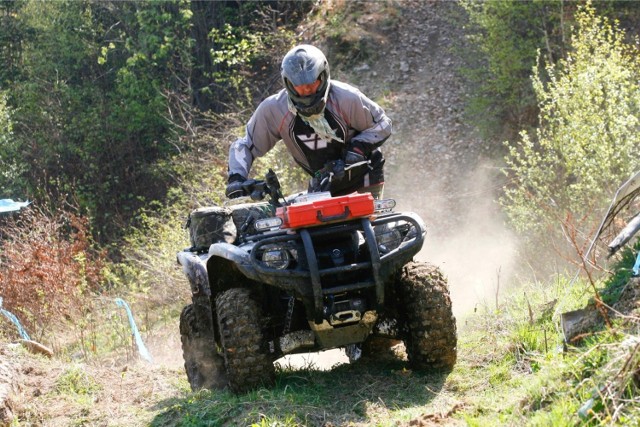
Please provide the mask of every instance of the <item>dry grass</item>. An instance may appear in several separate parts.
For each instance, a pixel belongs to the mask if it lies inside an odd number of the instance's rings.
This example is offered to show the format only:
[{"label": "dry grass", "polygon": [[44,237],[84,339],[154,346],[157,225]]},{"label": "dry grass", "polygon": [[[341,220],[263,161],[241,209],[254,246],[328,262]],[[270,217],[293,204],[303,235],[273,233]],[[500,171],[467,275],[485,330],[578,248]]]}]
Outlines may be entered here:
[{"label": "dry grass", "polygon": [[55,324],[65,319],[82,317],[90,307],[86,297],[99,289],[101,278],[100,274],[104,261],[103,254],[93,249],[89,233],[89,223],[84,217],[68,212],[61,212],[54,215],[32,206],[15,218],[10,218],[2,223],[2,239],[0,243],[0,294],[4,299],[4,307],[18,316],[27,328],[30,334],[39,339]]}]

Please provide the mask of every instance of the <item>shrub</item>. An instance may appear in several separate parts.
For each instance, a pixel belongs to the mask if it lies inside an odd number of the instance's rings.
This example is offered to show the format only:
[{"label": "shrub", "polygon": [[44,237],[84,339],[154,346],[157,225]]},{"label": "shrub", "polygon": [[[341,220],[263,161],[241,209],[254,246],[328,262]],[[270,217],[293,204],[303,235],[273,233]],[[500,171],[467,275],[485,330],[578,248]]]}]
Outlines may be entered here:
[{"label": "shrub", "polygon": [[578,25],[572,34],[570,54],[555,66],[547,65],[548,84],[540,73],[534,73],[533,82],[540,109],[540,125],[533,135],[523,130],[518,141],[510,146],[507,158],[507,171],[511,184],[501,201],[512,223],[521,231],[544,232],[549,241],[553,235],[560,238],[556,241],[569,240],[575,245],[584,245],[585,235],[595,228],[615,191],[638,168],[640,156],[640,142],[637,131],[640,124],[640,89],[637,76],[640,71],[640,58],[637,47],[624,43],[625,33],[607,19],[597,16],[593,8],[588,5],[580,8],[576,17]]},{"label": "shrub", "polygon": [[0,224],[2,228],[2,239],[0,243],[0,294],[4,299],[4,307],[18,316],[25,325],[31,336],[42,337],[46,330],[62,318],[73,318],[90,307],[91,303],[87,297],[89,292],[98,290],[100,283],[100,273],[103,263],[102,254],[93,250],[89,235],[87,219],[69,212],[60,212],[56,217],[37,208],[31,207],[15,218],[11,218]]},{"label": "shrub", "polygon": [[482,1],[464,0],[460,3],[468,15],[469,23],[465,28],[471,51],[464,53],[468,65],[462,70],[471,83],[472,91],[467,108],[467,112],[479,128],[489,135],[499,132],[505,125],[519,128],[534,125],[537,112],[535,95],[529,78],[531,67],[536,63],[536,50],[542,50],[544,56],[550,61],[554,61],[563,54],[564,42],[564,16],[568,17],[573,6],[542,1]]},{"label": "shrub", "polygon": [[17,158],[17,145],[13,135],[12,110],[7,104],[7,97],[4,92],[0,92],[0,189],[0,198],[10,196],[12,190],[15,190],[17,178],[21,169],[21,162]]}]

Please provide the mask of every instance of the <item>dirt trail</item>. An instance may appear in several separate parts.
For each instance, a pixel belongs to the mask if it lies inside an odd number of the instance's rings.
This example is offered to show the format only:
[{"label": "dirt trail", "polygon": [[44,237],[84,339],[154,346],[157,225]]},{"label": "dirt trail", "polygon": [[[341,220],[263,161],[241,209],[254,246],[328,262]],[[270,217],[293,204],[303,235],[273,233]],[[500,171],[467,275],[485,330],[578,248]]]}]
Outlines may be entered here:
[{"label": "dirt trail", "polygon": [[402,13],[397,30],[390,33],[377,62],[361,65],[354,77],[365,92],[381,93],[380,88],[385,88],[393,100],[393,106],[386,108],[394,123],[394,134],[383,148],[387,159],[385,195],[397,199],[399,210],[411,210],[420,214],[428,228],[427,242],[420,256],[423,260],[438,264],[449,277],[455,312],[458,316],[488,299],[492,299],[499,284],[504,286],[512,271],[516,246],[514,239],[505,229],[496,201],[501,184],[501,174],[491,154],[496,142],[483,141],[465,121],[463,113],[470,89],[458,73],[463,62],[457,53],[465,42],[460,18],[465,13],[458,3],[417,0],[401,1]]}]

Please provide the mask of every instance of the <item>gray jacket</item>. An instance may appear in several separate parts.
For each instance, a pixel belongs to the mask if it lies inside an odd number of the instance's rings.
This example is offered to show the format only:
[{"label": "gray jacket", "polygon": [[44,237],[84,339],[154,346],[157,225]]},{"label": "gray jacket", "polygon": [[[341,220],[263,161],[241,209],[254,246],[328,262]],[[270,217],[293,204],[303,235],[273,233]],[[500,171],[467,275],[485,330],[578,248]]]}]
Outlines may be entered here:
[{"label": "gray jacket", "polygon": [[327,161],[339,158],[338,151],[344,149],[349,142],[358,141],[370,152],[380,146],[392,133],[392,124],[382,108],[354,87],[342,82],[331,80],[329,94],[324,115],[338,136],[338,140],[327,141],[321,138],[296,115],[290,112],[288,108],[287,93],[284,89],[262,101],[248,122],[245,136],[235,141],[230,147],[229,160],[229,175],[238,174],[247,178],[254,159],[266,154],[279,140],[283,140],[296,162],[311,175]]}]

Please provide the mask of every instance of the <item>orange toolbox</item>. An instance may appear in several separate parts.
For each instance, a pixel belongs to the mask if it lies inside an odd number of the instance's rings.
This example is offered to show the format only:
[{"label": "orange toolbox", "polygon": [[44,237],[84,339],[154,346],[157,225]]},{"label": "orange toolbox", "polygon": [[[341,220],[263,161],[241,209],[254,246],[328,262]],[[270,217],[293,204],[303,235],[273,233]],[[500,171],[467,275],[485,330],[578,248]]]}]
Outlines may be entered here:
[{"label": "orange toolbox", "polygon": [[275,215],[283,219],[283,228],[296,228],[316,226],[334,222],[369,216],[374,213],[374,201],[373,196],[369,193],[353,193],[345,196],[331,197],[294,204],[278,208]]}]

